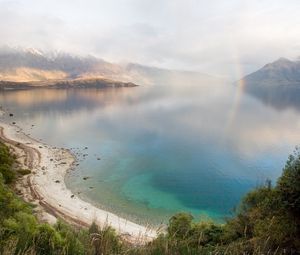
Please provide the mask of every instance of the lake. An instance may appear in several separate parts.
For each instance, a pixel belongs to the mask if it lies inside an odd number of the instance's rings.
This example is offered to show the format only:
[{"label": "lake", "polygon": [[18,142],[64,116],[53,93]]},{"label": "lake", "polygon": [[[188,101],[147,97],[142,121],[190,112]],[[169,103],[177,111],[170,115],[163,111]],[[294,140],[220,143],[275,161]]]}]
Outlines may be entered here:
[{"label": "lake", "polygon": [[282,170],[288,156],[300,141],[300,112],[293,108],[280,109],[267,105],[244,93],[241,88],[226,83],[214,84],[200,83],[192,84],[183,82],[175,85],[143,86],[131,88],[101,89],[42,89],[0,92],[0,105],[15,115],[3,118],[8,122],[14,121],[28,134],[48,144],[71,149],[77,157],[79,165],[66,178],[66,184],[74,193],[98,206],[140,223],[158,224],[166,221],[174,213],[183,211],[192,213],[197,218],[209,218],[219,221],[231,215],[245,193],[271,179],[274,184]]}]

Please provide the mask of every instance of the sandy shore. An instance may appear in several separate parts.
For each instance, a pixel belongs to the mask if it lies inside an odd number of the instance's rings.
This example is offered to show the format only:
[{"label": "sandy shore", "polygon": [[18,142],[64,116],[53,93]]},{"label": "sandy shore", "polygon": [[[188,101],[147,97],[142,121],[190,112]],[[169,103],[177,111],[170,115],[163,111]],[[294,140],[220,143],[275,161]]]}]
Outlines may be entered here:
[{"label": "sandy shore", "polygon": [[116,229],[117,233],[124,237],[128,241],[136,243],[143,243],[151,240],[158,235],[155,230],[137,224],[120,217],[114,214],[98,208],[84,201],[67,189],[64,180],[66,173],[74,167],[75,158],[68,150],[52,147],[37,141],[30,137],[25,135],[18,127],[0,122],[0,138],[13,148],[18,157],[18,161],[22,164],[24,169],[30,169],[32,173],[21,178],[18,182],[16,187],[20,195],[27,201],[37,205],[37,210],[43,220],[52,223],[56,221],[56,217],[61,218],[72,224],[83,226],[88,226],[94,221],[100,226],[108,225]]}]

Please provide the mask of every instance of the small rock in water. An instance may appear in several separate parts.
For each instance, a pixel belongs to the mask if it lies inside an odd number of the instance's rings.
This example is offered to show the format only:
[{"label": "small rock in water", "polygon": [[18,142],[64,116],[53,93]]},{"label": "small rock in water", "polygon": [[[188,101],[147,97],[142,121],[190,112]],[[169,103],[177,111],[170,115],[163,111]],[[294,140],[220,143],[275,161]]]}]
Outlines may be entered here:
[{"label": "small rock in water", "polygon": [[12,122],[13,125],[17,124],[15,123],[17,122]]},{"label": "small rock in water", "polygon": [[89,187],[89,189],[93,189],[95,187],[90,186],[92,187]]},{"label": "small rock in water", "polygon": [[57,183],[60,183],[60,181],[58,180],[54,181]]},{"label": "small rock in water", "polygon": [[71,198],[74,198],[74,195],[71,195]]},{"label": "small rock in water", "polygon": [[14,116],[11,112],[9,115],[10,117]]},{"label": "small rock in water", "polygon": [[98,157],[97,160],[101,160],[102,159]]},{"label": "small rock in water", "polygon": [[83,180],[86,180],[90,178],[91,177],[83,177]]}]

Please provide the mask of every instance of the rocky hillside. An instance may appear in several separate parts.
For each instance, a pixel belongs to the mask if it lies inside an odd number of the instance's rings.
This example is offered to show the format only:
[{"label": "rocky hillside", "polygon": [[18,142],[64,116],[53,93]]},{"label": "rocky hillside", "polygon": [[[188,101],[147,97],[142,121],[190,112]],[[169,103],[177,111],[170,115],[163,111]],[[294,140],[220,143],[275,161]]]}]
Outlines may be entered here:
[{"label": "rocky hillside", "polygon": [[119,66],[118,66],[90,56],[86,57],[73,56],[65,53],[44,53],[34,49],[24,49],[2,48],[0,50],[0,80],[17,81],[36,81],[54,79],[72,79],[88,77],[93,73],[93,76],[110,78],[115,74],[119,74],[121,71]]}]

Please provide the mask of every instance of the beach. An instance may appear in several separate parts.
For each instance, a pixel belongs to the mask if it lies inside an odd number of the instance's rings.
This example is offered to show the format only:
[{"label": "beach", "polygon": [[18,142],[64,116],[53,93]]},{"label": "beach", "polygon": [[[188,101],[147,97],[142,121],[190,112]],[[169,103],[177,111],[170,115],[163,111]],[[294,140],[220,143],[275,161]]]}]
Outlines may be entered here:
[{"label": "beach", "polygon": [[64,179],[66,174],[73,169],[76,163],[76,159],[72,153],[67,149],[52,147],[34,139],[24,134],[20,128],[14,125],[0,122],[0,139],[11,147],[17,157],[17,161],[20,163],[22,168],[31,170],[30,174],[18,179],[16,186],[17,193],[26,201],[36,205],[35,211],[41,220],[52,224],[56,222],[56,218],[60,218],[69,223],[77,226],[88,227],[94,222],[101,227],[110,226],[115,229],[118,234],[131,243],[144,243],[150,241],[157,236],[157,231],[149,227],[136,224],[107,211],[100,209],[89,203],[84,201],[66,187]]}]

